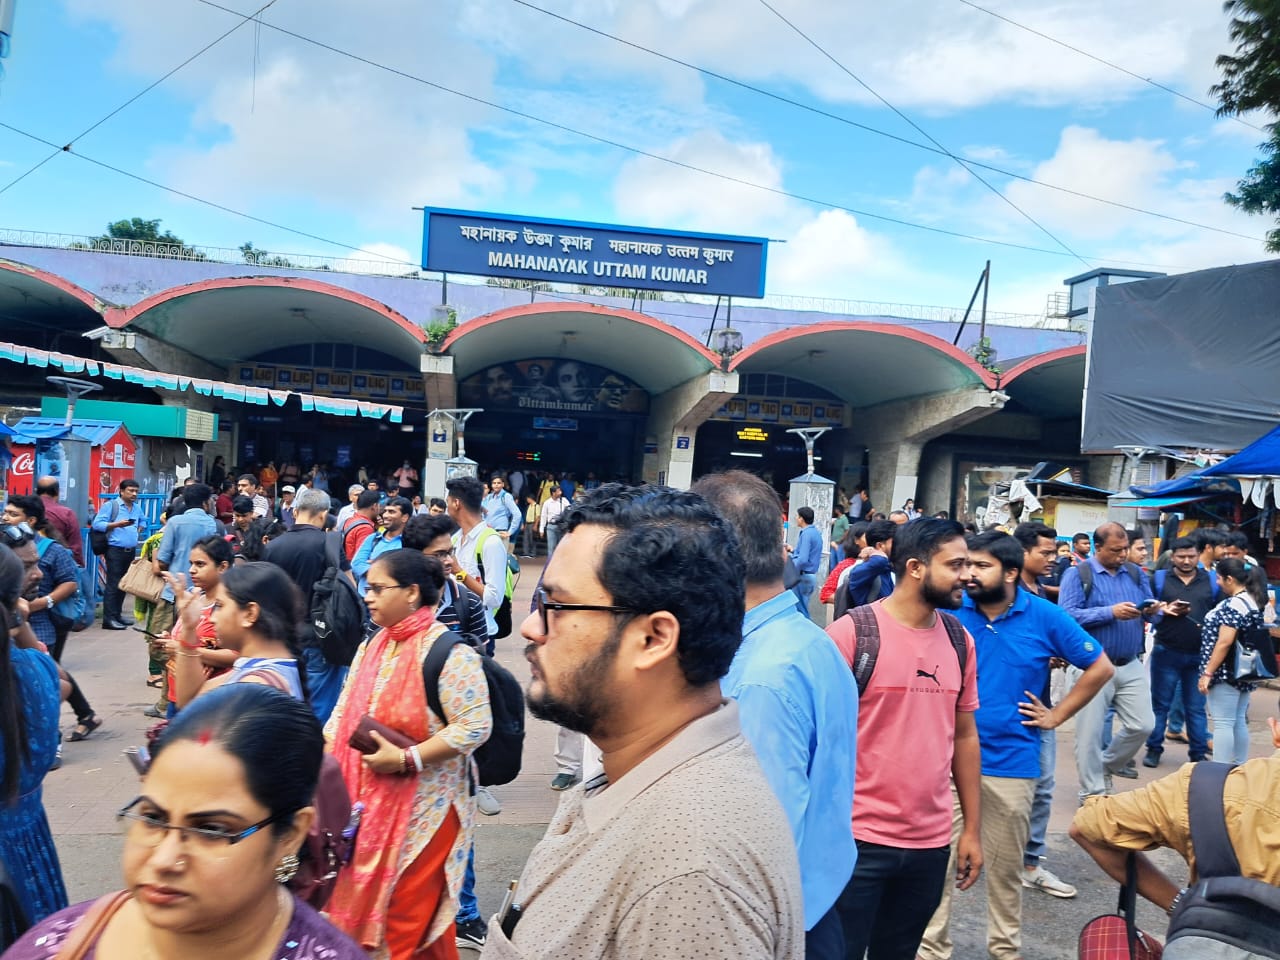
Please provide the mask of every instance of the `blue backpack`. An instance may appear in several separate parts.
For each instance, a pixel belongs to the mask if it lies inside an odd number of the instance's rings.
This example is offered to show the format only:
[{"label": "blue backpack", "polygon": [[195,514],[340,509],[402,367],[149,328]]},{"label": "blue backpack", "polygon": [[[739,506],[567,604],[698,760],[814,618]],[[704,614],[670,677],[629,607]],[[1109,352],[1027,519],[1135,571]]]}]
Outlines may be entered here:
[{"label": "blue backpack", "polygon": [[[49,612],[56,622],[65,623],[69,629],[82,630],[89,625],[83,621],[88,607],[79,574],[75,580],[76,590],[74,594],[52,605]],[[39,560],[43,559],[53,541],[45,536],[37,539],[37,549]]]}]

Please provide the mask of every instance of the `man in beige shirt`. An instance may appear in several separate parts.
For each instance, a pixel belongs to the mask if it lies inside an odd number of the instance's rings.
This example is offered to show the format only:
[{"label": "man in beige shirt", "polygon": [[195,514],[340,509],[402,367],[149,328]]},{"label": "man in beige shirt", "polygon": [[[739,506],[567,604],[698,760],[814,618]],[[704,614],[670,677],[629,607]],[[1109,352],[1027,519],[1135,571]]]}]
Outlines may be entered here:
[{"label": "man in beige shirt", "polygon": [[742,639],[745,568],[731,529],[699,495],[657,487],[632,488],[610,483],[572,505],[564,520],[565,532],[535,595],[536,610],[522,624],[532,676],[527,698],[532,714],[587,735],[602,754],[604,774],[567,792],[546,835],[532,852],[514,895],[515,909],[490,921],[485,958],[639,957],[771,960],[804,956],[804,908],[795,849],[786,817],[740,731],[736,704],[722,699],[719,686]]},{"label": "man in beige shirt", "polygon": [[[1124,882],[1128,851],[1143,851],[1162,846],[1175,850],[1188,862],[1193,880],[1195,876],[1195,863],[1191,844],[1188,808],[1188,788],[1194,763],[1188,763],[1176,772],[1142,788],[1112,796],[1088,798],[1071,823],[1070,834],[1113,879]],[[1225,781],[1223,800],[1227,828],[1243,876],[1280,886],[1280,752],[1270,757],[1251,760],[1233,769]],[[1180,887],[1140,852],[1137,858],[1138,893],[1165,910],[1170,910]],[[1274,717],[1269,720],[1274,745],[1280,749],[1280,723]]]}]

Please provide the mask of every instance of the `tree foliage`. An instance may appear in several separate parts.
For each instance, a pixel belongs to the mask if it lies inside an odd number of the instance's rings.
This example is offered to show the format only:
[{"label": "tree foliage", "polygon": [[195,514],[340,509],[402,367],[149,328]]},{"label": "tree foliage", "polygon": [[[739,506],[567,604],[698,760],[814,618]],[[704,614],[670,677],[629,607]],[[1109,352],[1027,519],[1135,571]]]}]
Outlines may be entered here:
[{"label": "tree foliage", "polygon": [[273,254],[266,250],[256,248],[252,242],[247,242],[241,245],[239,249],[246,263],[262,266],[273,267],[297,267],[294,263],[282,256]]},{"label": "tree foliage", "polygon": [[1232,15],[1229,27],[1229,36],[1236,44],[1235,55],[1223,54],[1216,59],[1216,66],[1222,71],[1223,81],[1210,88],[1210,93],[1219,100],[1218,116],[1231,116],[1255,110],[1280,112],[1280,0],[1225,0],[1224,11]]},{"label": "tree foliage", "polygon": [[[1216,64],[1223,74],[1223,81],[1210,88],[1210,93],[1218,99],[1218,116],[1232,116],[1251,111],[1265,111],[1273,115],[1280,114],[1280,0],[1225,0],[1224,9],[1230,15],[1229,36],[1236,44],[1235,53],[1218,56]],[[1262,214],[1280,219],[1280,127],[1274,122],[1267,125],[1269,140],[1259,145],[1262,155],[1239,182],[1236,191],[1224,194],[1225,203],[1250,214]],[[1266,234],[1266,250],[1280,253],[1280,228],[1274,228]]]},{"label": "tree foliage", "polygon": [[93,238],[92,248],[104,250],[118,250],[122,245],[131,243],[153,245],[136,249],[129,247],[123,251],[147,256],[166,257],[194,260],[203,260],[207,258],[168,230],[160,231],[161,219],[149,220],[137,217],[112,222],[107,225],[105,234]]}]

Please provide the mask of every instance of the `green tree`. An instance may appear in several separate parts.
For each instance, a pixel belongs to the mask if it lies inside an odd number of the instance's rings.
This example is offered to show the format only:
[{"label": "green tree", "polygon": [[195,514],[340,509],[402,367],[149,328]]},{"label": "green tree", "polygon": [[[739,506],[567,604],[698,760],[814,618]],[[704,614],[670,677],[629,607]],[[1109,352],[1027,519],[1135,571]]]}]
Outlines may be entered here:
[{"label": "green tree", "polygon": [[[1225,0],[1224,9],[1231,17],[1228,36],[1236,43],[1235,54],[1218,56],[1216,64],[1223,74],[1223,81],[1210,88],[1210,94],[1218,98],[1218,115],[1234,117],[1244,112],[1264,110],[1274,114],[1280,113],[1280,0]],[[1225,202],[1250,214],[1262,214],[1280,219],[1280,127],[1273,123],[1266,125],[1268,140],[1258,146],[1263,155],[1239,182],[1236,191],[1224,195]],[[1280,228],[1274,228],[1266,234],[1266,250],[1280,253]]]},{"label": "green tree", "polygon": [[92,244],[95,249],[110,250],[120,249],[121,243],[131,241],[142,244],[153,244],[157,246],[144,246],[136,249],[129,247],[123,251],[148,256],[203,260],[207,258],[168,230],[160,231],[161,219],[148,220],[135,217],[112,222],[107,225],[105,234],[94,238]]},{"label": "green tree", "polygon": [[239,249],[245,262],[249,264],[272,267],[296,267],[296,264],[281,256],[272,254],[268,251],[259,248],[255,248],[253,242],[247,242],[241,245]]}]

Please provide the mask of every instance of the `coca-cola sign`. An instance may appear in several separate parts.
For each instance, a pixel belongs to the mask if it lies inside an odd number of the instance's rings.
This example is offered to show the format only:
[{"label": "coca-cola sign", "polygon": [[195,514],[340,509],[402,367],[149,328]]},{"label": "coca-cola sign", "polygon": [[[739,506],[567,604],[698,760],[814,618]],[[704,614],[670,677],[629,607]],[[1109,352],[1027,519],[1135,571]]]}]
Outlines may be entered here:
[{"label": "coca-cola sign", "polygon": [[12,462],[11,472],[17,476],[32,476],[34,468],[34,457],[32,452],[28,451],[24,451],[16,454]]}]

